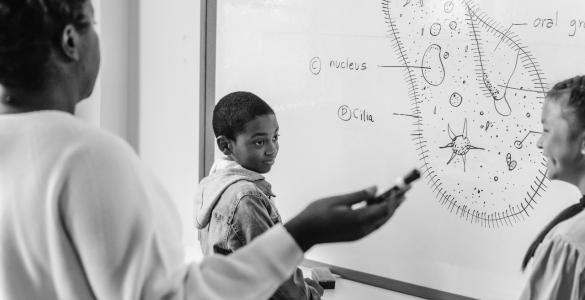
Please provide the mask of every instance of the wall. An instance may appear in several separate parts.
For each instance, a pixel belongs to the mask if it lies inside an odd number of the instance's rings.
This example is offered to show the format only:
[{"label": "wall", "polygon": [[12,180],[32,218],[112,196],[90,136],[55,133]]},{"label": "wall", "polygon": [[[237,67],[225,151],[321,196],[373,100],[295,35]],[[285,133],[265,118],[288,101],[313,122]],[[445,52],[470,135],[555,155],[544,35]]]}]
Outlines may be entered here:
[{"label": "wall", "polygon": [[178,0],[167,0],[163,10],[158,1],[140,0],[117,1],[93,0],[96,16],[102,56],[100,73],[92,96],[78,105],[76,115],[90,123],[116,134],[128,141],[163,184],[176,204],[181,216],[186,246],[196,247],[195,233],[191,221],[193,196],[195,192],[198,174],[199,73],[199,21],[200,1]]},{"label": "wall", "polygon": [[128,141],[136,150],[137,144],[137,128],[136,124],[138,100],[137,87],[139,76],[137,76],[138,66],[138,60],[136,54],[138,45],[137,40],[137,21],[136,10],[138,0],[120,1],[106,1],[93,0],[97,23],[97,30],[100,36],[101,64],[100,72],[92,96],[77,107],[76,113],[80,118],[120,136]]},{"label": "wall", "polygon": [[116,133],[127,140],[136,149],[136,124],[134,112],[138,104],[137,86],[139,78],[136,74],[138,70],[137,47],[137,26],[136,9],[139,0],[117,1],[108,1],[102,0],[100,4],[100,15],[102,22],[98,24],[102,33],[101,53],[102,52],[100,103],[100,122],[102,128]]},{"label": "wall", "polygon": [[165,186],[178,207],[183,225],[184,244],[192,246],[196,244],[196,235],[192,222],[192,203],[198,178],[199,100],[199,43],[200,1],[184,0],[167,0],[162,8],[160,1],[141,1],[139,9],[138,36],[140,50],[137,54],[140,68],[138,73],[140,77],[138,89],[140,101],[138,112],[138,151],[143,160],[149,165]]}]

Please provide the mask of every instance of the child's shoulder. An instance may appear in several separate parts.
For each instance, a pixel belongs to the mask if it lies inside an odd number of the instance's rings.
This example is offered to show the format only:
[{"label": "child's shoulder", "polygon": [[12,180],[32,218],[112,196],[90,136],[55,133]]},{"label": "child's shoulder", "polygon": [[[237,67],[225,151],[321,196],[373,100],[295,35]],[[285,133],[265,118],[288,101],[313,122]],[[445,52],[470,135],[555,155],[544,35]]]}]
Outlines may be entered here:
[{"label": "child's shoulder", "polygon": [[560,223],[551,230],[550,234],[550,238],[559,241],[563,241],[570,244],[578,249],[585,254],[585,211],[584,211],[565,221]]},{"label": "child's shoulder", "polygon": [[262,220],[270,219],[273,224],[282,222],[280,216],[273,202],[271,201],[269,196],[257,182],[253,182],[242,180],[233,184],[226,191],[228,195],[224,195],[227,199],[222,199],[227,206],[223,208],[227,210],[229,215],[239,223],[250,224]]},{"label": "child's shoulder", "polygon": [[220,197],[213,211],[220,212],[226,215],[230,218],[235,218],[238,212],[246,214],[251,210],[256,211],[261,210],[269,212],[273,210],[271,203],[267,195],[253,182],[245,180],[240,180],[233,183],[228,187],[224,191]]},{"label": "child's shoulder", "polygon": [[268,196],[265,190],[259,185],[259,181],[240,180],[235,182],[228,187],[224,193],[224,195],[227,194],[232,198],[239,201],[243,198],[247,197],[258,198],[264,199],[264,198],[268,199]]}]

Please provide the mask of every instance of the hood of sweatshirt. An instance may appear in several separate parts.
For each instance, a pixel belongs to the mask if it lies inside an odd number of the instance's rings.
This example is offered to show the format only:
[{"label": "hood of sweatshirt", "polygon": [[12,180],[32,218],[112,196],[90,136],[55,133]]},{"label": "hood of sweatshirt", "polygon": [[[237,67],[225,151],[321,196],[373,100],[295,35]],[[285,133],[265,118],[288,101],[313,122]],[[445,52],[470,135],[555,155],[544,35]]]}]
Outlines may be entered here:
[{"label": "hood of sweatshirt", "polygon": [[195,199],[195,224],[196,228],[201,229],[208,225],[210,220],[212,211],[223,193],[229,186],[238,181],[243,180],[253,182],[258,186],[269,196],[274,196],[270,189],[270,185],[265,181],[265,177],[258,173],[245,168],[236,162],[226,157],[221,157],[215,161],[211,168],[209,176],[201,180]]}]

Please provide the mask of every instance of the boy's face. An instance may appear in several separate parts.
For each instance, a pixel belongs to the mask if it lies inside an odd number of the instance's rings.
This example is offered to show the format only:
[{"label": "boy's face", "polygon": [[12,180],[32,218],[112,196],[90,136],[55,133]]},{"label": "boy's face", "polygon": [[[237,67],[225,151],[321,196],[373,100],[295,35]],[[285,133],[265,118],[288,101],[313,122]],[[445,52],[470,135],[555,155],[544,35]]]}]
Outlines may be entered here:
[{"label": "boy's face", "polygon": [[247,123],[243,131],[236,135],[235,141],[230,141],[231,147],[231,158],[247,169],[263,174],[269,172],[274,163],[279,149],[278,138],[279,127],[276,118],[274,114],[266,114],[258,117]]}]

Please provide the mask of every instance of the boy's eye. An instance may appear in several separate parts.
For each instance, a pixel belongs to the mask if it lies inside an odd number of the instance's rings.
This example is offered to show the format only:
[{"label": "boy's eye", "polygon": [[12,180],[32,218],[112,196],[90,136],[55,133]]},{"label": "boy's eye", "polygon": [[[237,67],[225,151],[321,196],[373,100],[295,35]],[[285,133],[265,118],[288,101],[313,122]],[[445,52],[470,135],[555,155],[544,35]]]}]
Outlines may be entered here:
[{"label": "boy's eye", "polygon": [[278,141],[280,135],[278,134],[273,137],[273,141]]},{"label": "boy's eye", "polygon": [[255,145],[260,146],[264,145],[264,140],[258,140],[254,142]]}]

